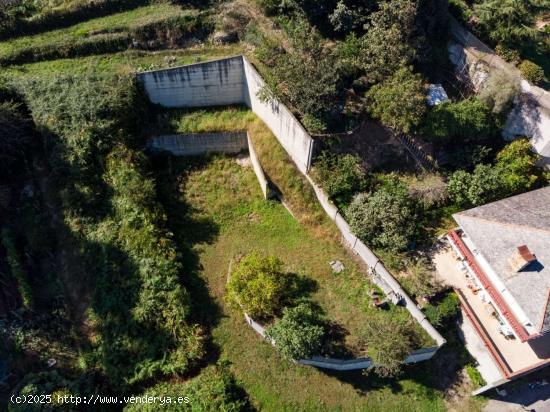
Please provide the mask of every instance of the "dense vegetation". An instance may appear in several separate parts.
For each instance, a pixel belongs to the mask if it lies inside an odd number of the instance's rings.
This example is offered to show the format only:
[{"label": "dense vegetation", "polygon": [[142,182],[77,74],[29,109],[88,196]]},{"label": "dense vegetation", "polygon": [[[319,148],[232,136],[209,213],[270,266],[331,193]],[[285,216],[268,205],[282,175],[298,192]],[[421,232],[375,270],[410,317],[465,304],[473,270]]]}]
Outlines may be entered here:
[{"label": "dense vegetation", "polygon": [[[423,302],[426,317],[437,327],[449,328],[458,309],[456,295],[440,289],[425,251],[447,227],[452,212],[547,185],[549,177],[536,167],[538,159],[525,138],[505,145],[498,135],[520,87],[506,72],[492,73],[478,96],[454,78],[447,56],[447,2],[443,0],[258,0],[261,10],[252,2],[114,0],[0,0],[0,145],[0,318],[0,383],[5,383],[4,364],[13,374],[9,390],[22,394],[132,394],[190,396],[190,410],[248,410],[253,405],[264,410],[374,409],[442,410],[441,383],[402,367],[409,351],[433,344],[402,307],[376,308],[379,293],[336,241],[336,231],[316,201],[314,192],[266,127],[250,111],[234,109],[166,115],[173,132],[194,132],[248,129],[263,166],[297,221],[281,205],[261,200],[252,172],[225,158],[180,162],[172,158],[151,164],[143,150],[144,134],[155,128],[144,123],[158,110],[147,106],[131,72],[246,52],[268,82],[260,97],[285,101],[322,147],[311,172],[348,219],[357,235],[372,247],[412,296]],[[544,86],[548,78],[548,26],[538,30],[547,1],[450,1],[451,12],[507,60],[517,65],[527,80]],[[370,166],[364,153],[381,149],[363,124],[383,125],[391,140],[405,136],[432,148],[438,171],[418,173],[400,164],[389,170]],[[283,361],[317,355],[348,357],[366,354],[377,362],[376,376],[336,377]],[[226,290],[229,299],[269,325],[268,332],[278,351],[265,344],[243,323],[241,307],[236,313],[224,307]],[[450,96],[448,102],[428,108],[425,97],[427,83],[442,83]],[[214,44],[214,30],[241,42],[230,45]],[[346,269],[338,275],[327,266],[328,259],[342,259]],[[228,261],[246,254],[236,265],[225,288]],[[203,367],[227,355],[234,363]],[[251,254],[257,247],[283,260]],[[474,369],[467,368],[473,382],[482,384]]]}]

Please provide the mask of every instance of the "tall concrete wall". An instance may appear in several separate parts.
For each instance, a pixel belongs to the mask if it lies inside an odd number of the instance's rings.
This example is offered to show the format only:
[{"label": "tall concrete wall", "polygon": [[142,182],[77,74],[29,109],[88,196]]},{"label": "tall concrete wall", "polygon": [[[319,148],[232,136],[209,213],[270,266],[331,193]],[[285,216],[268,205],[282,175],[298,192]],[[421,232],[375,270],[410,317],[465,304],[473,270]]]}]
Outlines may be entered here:
[{"label": "tall concrete wall", "polygon": [[191,156],[200,155],[208,153],[220,153],[235,154],[248,149],[247,132],[241,132],[239,133],[209,133],[189,134],[169,135],[157,136],[150,139],[147,144],[149,149],[155,151],[167,151],[177,156]]},{"label": "tall concrete wall", "polygon": [[243,57],[244,70],[246,83],[245,96],[245,102],[270,129],[302,172],[306,173],[310,168],[314,141],[286,106],[278,101],[274,100],[267,102],[261,101],[258,97],[258,93],[266,84],[258,73],[245,57]]},{"label": "tall concrete wall", "polygon": [[505,139],[511,140],[518,136],[524,136],[529,137],[535,151],[544,157],[544,163],[550,166],[550,93],[539,87],[529,84],[526,80],[521,78],[521,74],[518,69],[501,58],[491,49],[458,23],[455,19],[450,18],[451,30],[455,42],[449,46],[449,57],[459,72],[469,78],[477,90],[482,89],[485,81],[493,70],[503,70],[520,79],[521,83],[521,93],[516,100],[514,108],[510,113],[504,126],[502,134]]},{"label": "tall concrete wall", "polygon": [[244,81],[243,60],[241,56],[168,69],[139,73],[138,78],[142,82],[149,97],[152,102],[169,108],[200,107],[239,104],[244,104]]},{"label": "tall concrete wall", "polygon": [[265,84],[261,77],[249,62],[242,56],[175,68],[146,72],[138,74],[138,79],[142,82],[151,101],[168,108],[202,107],[207,106],[219,106],[233,104],[246,104],[266,124],[289,154],[300,170],[304,173],[308,172],[311,162],[314,141],[290,111],[284,105],[277,101],[263,102],[258,98],[258,93]]}]

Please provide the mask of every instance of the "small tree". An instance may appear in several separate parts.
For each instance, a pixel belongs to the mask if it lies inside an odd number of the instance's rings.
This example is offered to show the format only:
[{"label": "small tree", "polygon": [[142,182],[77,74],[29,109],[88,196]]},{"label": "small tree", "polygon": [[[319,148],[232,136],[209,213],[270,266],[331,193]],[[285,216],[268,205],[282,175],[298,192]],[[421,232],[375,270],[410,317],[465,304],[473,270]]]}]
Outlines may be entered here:
[{"label": "small tree", "polygon": [[266,335],[269,339],[273,340],[277,349],[285,358],[298,360],[309,358],[319,353],[323,343],[323,338],[325,334],[323,321],[316,310],[308,303],[302,303],[293,308],[286,308],[282,318],[278,320],[275,324],[266,330]]},{"label": "small tree", "polygon": [[328,151],[324,151],[316,160],[313,171],[315,177],[319,182],[330,198],[337,200],[340,203],[348,203],[354,194],[364,188],[365,184],[365,174],[360,163],[360,159],[356,156],[349,154],[341,155],[333,154]]},{"label": "small tree", "polygon": [[399,68],[412,63],[416,56],[415,31],[415,20],[417,16],[417,3],[412,0],[387,0],[380,3],[379,10],[371,14],[366,26],[367,32],[362,38],[361,65],[366,74],[368,80],[372,83],[379,82],[395,73]]},{"label": "small tree", "polygon": [[420,76],[413,73],[410,68],[402,67],[394,73],[395,74],[383,82],[372,87],[368,92],[366,96],[369,103],[369,111],[373,117],[380,119],[383,124],[398,131],[407,133],[412,131],[415,127],[419,125],[426,111],[426,98],[422,80]]},{"label": "small tree", "polygon": [[505,114],[511,107],[515,98],[521,90],[519,78],[503,70],[497,70],[491,74],[484,88],[479,95],[479,99],[496,114]]},{"label": "small tree", "polygon": [[497,130],[494,120],[488,107],[481,101],[474,98],[455,103],[449,102],[435,106],[428,112],[423,133],[430,138],[434,138],[445,141],[450,141],[454,139],[467,140],[478,140],[493,136]]},{"label": "small tree", "polygon": [[505,182],[501,168],[494,166],[482,164],[476,166],[473,173],[469,173],[464,171],[458,171],[452,174],[449,180],[448,185],[449,194],[456,204],[462,206],[476,206],[490,202],[507,196],[509,192]]},{"label": "small tree", "polygon": [[262,256],[256,253],[253,253],[241,259],[232,271],[230,279],[227,286],[227,299],[232,303],[241,305],[244,311],[253,317],[262,318],[270,318],[277,314],[279,310],[287,304],[291,296],[289,296],[291,279],[287,274],[283,272],[283,264],[281,260],[273,256]]},{"label": "small tree", "polygon": [[524,78],[530,82],[536,85],[540,84],[544,79],[544,70],[538,65],[528,60],[524,60],[519,66],[519,70],[520,70]]},{"label": "small tree", "polygon": [[365,326],[363,333],[362,340],[367,346],[368,354],[375,364],[374,369],[377,374],[382,377],[393,377],[397,376],[401,373],[402,367],[406,358],[412,350],[412,340],[409,335],[411,326],[399,319],[387,316],[375,316]]},{"label": "small tree", "polygon": [[362,240],[374,246],[393,251],[398,251],[406,249],[415,232],[415,212],[412,201],[408,193],[407,188],[400,184],[394,184],[394,187],[383,187],[375,192],[358,194],[353,200],[346,212],[352,231]]},{"label": "small tree", "polygon": [[439,286],[434,277],[433,269],[431,268],[427,259],[423,257],[420,257],[416,259],[408,259],[405,263],[406,268],[405,271],[405,275],[400,278],[400,281],[408,292],[414,296],[418,297],[431,296],[439,290]]},{"label": "small tree", "polygon": [[497,166],[504,172],[503,177],[510,193],[520,193],[528,190],[532,188],[538,179],[540,172],[536,166],[537,161],[539,156],[533,152],[530,142],[525,138],[515,140],[503,148],[497,155]]},{"label": "small tree", "polygon": [[542,12],[547,11],[548,5],[548,1],[530,0],[484,0],[474,6],[474,10],[480,25],[487,31],[490,38],[496,42],[506,46],[513,47],[523,43],[528,40],[536,39],[539,35],[538,31],[535,26],[535,20],[537,15]]}]

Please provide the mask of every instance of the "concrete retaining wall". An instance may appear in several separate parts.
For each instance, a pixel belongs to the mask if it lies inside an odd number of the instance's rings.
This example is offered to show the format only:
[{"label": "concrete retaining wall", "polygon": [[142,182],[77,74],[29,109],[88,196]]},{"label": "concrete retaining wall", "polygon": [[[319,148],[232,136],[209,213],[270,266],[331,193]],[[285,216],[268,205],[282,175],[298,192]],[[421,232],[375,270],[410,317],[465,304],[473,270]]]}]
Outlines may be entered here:
[{"label": "concrete retaining wall", "polygon": [[[404,306],[419,323],[424,330],[434,339],[438,346],[443,345],[446,341],[441,335],[430,323],[422,311],[417,306],[383,265],[376,255],[359,239],[353,234],[349,225],[343,218],[324,192],[315,183],[309,176],[306,176],[313,188],[319,201],[323,208],[329,216],[336,224],[351,249],[370,267],[374,274],[373,278],[375,281],[377,276],[381,278],[387,286],[380,286],[388,296],[394,300],[394,297],[403,302]],[[388,286],[392,291],[387,291]]]},{"label": "concrete retaining wall", "polygon": [[271,197],[271,193],[270,193],[268,181],[262,168],[258,158],[252,142],[249,136],[247,134],[247,140],[249,153],[252,165],[252,166],[260,184],[265,199]]},{"label": "concrete retaining wall", "polygon": [[241,56],[230,58],[203,63],[199,63],[175,68],[138,73],[138,78],[142,82],[151,102],[170,108],[199,107],[239,104],[244,104],[244,81],[243,60]]},{"label": "concrete retaining wall", "polygon": [[[381,279],[379,285],[394,302],[402,301],[406,308],[425,330],[436,342],[438,347],[444,344],[445,340],[432,326],[421,311],[404,291],[399,284],[385,268],[376,255],[353,234],[347,223],[339,213],[338,209],[329,201],[328,197],[311,179],[307,174],[311,164],[313,148],[313,140],[288,109],[281,103],[275,100],[270,102],[262,102],[258,97],[258,93],[265,84],[258,73],[243,56],[227,59],[228,63],[224,65],[217,61],[168,70],[185,73],[186,67],[192,67],[200,88],[202,84],[200,78],[201,69],[209,73],[223,66],[228,70],[237,72],[241,70],[243,85],[242,102],[249,106],[267,125],[302,173],[306,176],[313,188],[321,205],[340,230],[343,237],[354,251],[373,270],[373,280]],[[186,98],[186,92],[192,93],[197,89],[188,81],[174,75],[173,87],[175,96],[171,98],[169,90],[160,87],[166,83],[152,81],[153,73],[168,72],[167,69],[138,75],[153,101],[168,107],[177,107],[204,106],[204,100],[199,98]],[[228,88],[228,96],[218,95],[217,105],[227,104],[226,100],[236,99],[237,94],[233,94],[232,88]],[[218,82],[215,88],[219,93],[223,93],[222,82]],[[169,73],[164,73],[158,77],[162,79],[169,77]],[[226,75],[234,79],[238,79],[239,74]],[[207,102],[212,103],[214,99],[210,96]],[[436,352],[432,351],[430,358]]]},{"label": "concrete retaining wall", "polygon": [[311,164],[314,141],[286,106],[278,101],[274,100],[267,102],[261,101],[258,97],[258,93],[266,84],[258,73],[244,56],[243,61],[246,84],[245,95],[245,102],[260,119],[267,125],[296,164],[302,173],[306,173],[309,169]]},{"label": "concrete retaining wall", "polygon": [[277,101],[263,102],[258,98],[258,93],[265,84],[263,80],[250,63],[242,56],[168,69],[139,73],[137,78],[142,82],[149,97],[152,102],[168,108],[202,107],[207,106],[219,106],[233,104],[246,104],[266,124],[289,154],[300,170],[305,174],[309,169],[311,164],[314,141],[290,111],[284,105]]},{"label": "concrete retaining wall", "polygon": [[452,16],[450,20],[452,34],[456,42],[448,47],[451,61],[455,64],[457,71],[469,78],[476,86],[476,90],[481,88],[489,73],[494,70],[504,70],[521,80],[521,94],[516,101],[513,109],[510,113],[504,126],[502,134],[505,139],[511,140],[518,136],[525,136],[529,137],[535,151],[545,158],[544,163],[550,166],[550,93],[539,87],[530,84],[522,78],[519,70],[501,58],[491,49],[458,23]]},{"label": "concrete retaining wall", "polygon": [[191,156],[200,155],[208,153],[218,153],[235,154],[248,149],[248,140],[246,131],[237,133],[207,133],[189,134],[167,135],[153,137],[148,142],[148,149],[155,151],[167,151],[177,156]]},{"label": "concrete retaining wall", "polygon": [[149,150],[154,151],[161,152],[165,151],[177,156],[195,156],[210,153],[218,153],[235,154],[248,149],[252,166],[260,185],[263,194],[266,199],[270,196],[269,184],[247,132],[238,132],[236,133],[207,133],[191,134],[167,135],[150,138],[147,144]]},{"label": "concrete retaining wall", "polygon": [[[313,358],[296,360],[296,363],[312,366],[320,368],[341,371],[346,371],[367,369],[372,367],[376,364],[369,357],[350,359],[347,360],[323,357],[311,357]],[[432,347],[430,348],[424,348],[413,351],[404,361],[405,364],[412,364],[430,359],[437,351],[439,347]],[[244,313],[244,316],[247,324],[257,333],[263,338],[267,340],[265,332],[265,327],[252,319],[248,314]],[[272,345],[276,346],[274,342],[270,340],[268,340]]]}]

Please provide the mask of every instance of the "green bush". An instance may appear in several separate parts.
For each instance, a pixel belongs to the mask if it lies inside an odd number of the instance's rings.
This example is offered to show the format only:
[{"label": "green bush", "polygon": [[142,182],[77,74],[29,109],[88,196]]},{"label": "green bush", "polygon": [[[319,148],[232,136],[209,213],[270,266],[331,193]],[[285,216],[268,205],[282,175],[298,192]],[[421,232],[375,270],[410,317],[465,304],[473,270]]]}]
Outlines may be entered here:
[{"label": "green bush", "polygon": [[363,193],[356,196],[346,211],[346,215],[352,230],[357,237],[371,245],[393,251],[405,250],[415,235],[415,220],[416,214],[414,206],[406,187],[398,182],[391,187],[383,187],[371,193]]},{"label": "green bush", "polygon": [[449,102],[437,105],[431,108],[426,118],[423,133],[426,137],[449,142],[454,140],[467,141],[474,141],[494,136],[498,130],[488,107],[482,102],[474,97],[457,103],[453,103]]},{"label": "green bush", "polygon": [[503,172],[503,177],[510,194],[521,193],[532,189],[540,178],[540,169],[536,166],[540,156],[535,153],[531,144],[528,139],[522,138],[514,141],[505,146],[496,156],[497,165]]},{"label": "green bush", "polygon": [[458,205],[462,207],[478,206],[487,203],[506,197],[509,193],[500,168],[490,165],[480,164],[475,167],[473,174],[461,170],[454,172],[450,177],[448,183],[448,189],[452,200]]},{"label": "green bush", "polygon": [[[178,404],[174,403],[163,405],[162,410],[167,412],[174,411],[188,410],[192,412],[203,412],[218,411],[227,412],[250,411],[254,410],[249,403],[247,394],[238,384],[226,365],[222,363],[216,366],[211,366],[203,370],[199,376],[185,383],[160,383],[144,392],[140,397],[161,397],[174,399],[187,398],[187,402]],[[127,404],[123,411],[127,412],[151,412],[159,410],[158,404],[136,404]]]},{"label": "green bush", "polygon": [[348,204],[355,193],[363,189],[366,183],[365,174],[358,157],[350,154],[341,155],[332,153],[324,150],[314,163],[313,175],[330,198],[334,200],[339,204]]},{"label": "green bush", "polygon": [[533,84],[538,85],[544,80],[544,71],[541,67],[534,63],[528,60],[525,60],[520,63],[519,68],[523,77],[528,81]]},{"label": "green bush", "polygon": [[424,313],[431,324],[438,327],[443,325],[457,316],[460,310],[460,303],[457,293],[450,291],[442,299],[434,303],[431,303],[424,308]]},{"label": "green bush", "polygon": [[493,113],[500,115],[506,115],[507,113],[512,107],[514,100],[521,90],[520,79],[515,75],[504,70],[495,70],[490,75],[483,90],[479,93],[479,98],[487,107],[491,109]]},{"label": "green bush", "polygon": [[269,327],[266,331],[266,337],[273,341],[278,351],[286,358],[290,360],[295,360],[306,359],[319,354],[322,346],[325,333],[322,319],[315,308],[310,303],[302,303],[297,306],[292,308],[285,308],[282,318],[277,320],[273,326]]},{"label": "green bush", "polygon": [[283,263],[279,258],[272,256],[262,256],[255,252],[242,258],[232,270],[227,287],[227,298],[229,302],[241,307],[249,315],[254,318],[264,319],[273,317],[285,306],[291,302],[292,293],[291,288],[291,277],[283,271]]},{"label": "green bush", "polygon": [[368,109],[371,115],[380,120],[383,124],[400,132],[408,133],[413,131],[422,121],[426,108],[426,101],[425,92],[422,79],[419,75],[413,73],[411,69],[407,68],[400,68],[390,77],[384,81],[372,87],[367,93],[366,97],[369,103]]},{"label": "green bush", "polygon": [[514,49],[509,48],[501,44],[498,44],[495,48],[495,52],[501,57],[508,62],[515,64],[519,63],[520,59],[520,55],[518,51]]},{"label": "green bush", "polygon": [[466,365],[465,369],[470,379],[476,388],[484,387],[487,383],[486,382],[479,371],[474,365],[470,364]]},{"label": "green bush", "polygon": [[405,360],[410,353],[413,347],[410,332],[410,324],[399,319],[385,316],[373,316],[369,323],[364,325],[364,329],[362,339],[367,346],[367,350],[369,357],[375,362],[374,370],[380,377],[394,377],[400,375]]},{"label": "green bush", "polygon": [[190,309],[189,295],[180,283],[183,273],[177,250],[166,229],[166,217],[157,202],[154,182],[149,178],[143,156],[129,148],[139,142],[138,134],[144,110],[144,99],[132,77],[108,78],[60,76],[48,79],[32,79],[17,83],[23,91],[36,124],[45,132],[50,163],[61,198],[65,221],[75,240],[82,272],[94,275],[93,282],[78,272],[70,273],[72,285],[87,282],[91,292],[90,320],[96,334],[93,347],[97,365],[107,376],[112,386],[125,391],[132,384],[161,375],[172,375],[184,373],[203,355],[201,330],[188,320]]}]

